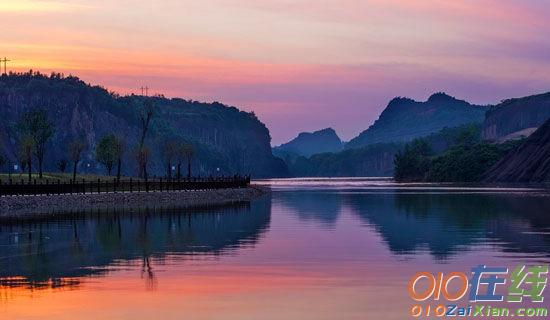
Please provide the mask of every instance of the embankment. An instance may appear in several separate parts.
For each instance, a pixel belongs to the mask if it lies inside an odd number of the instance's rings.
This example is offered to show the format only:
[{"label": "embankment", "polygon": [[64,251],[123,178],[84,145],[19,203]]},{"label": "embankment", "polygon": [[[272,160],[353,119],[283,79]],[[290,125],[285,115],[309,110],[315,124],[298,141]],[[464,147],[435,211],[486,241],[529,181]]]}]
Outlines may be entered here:
[{"label": "embankment", "polygon": [[148,208],[161,208],[165,207],[178,208],[187,208],[215,206],[252,200],[267,192],[264,188],[252,186],[247,188],[205,190],[162,192],[126,192],[91,194],[70,194],[26,196],[6,196],[0,197],[0,219],[17,219],[42,218],[75,211],[117,209]]}]

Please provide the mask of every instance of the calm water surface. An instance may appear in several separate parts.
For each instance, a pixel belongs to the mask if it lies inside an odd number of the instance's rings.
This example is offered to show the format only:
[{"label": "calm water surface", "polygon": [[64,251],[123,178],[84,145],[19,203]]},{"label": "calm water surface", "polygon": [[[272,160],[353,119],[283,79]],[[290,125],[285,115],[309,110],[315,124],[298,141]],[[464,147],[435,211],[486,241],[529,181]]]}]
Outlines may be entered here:
[{"label": "calm water surface", "polygon": [[[472,266],[482,264],[512,268],[519,264],[548,264],[550,259],[550,197],[545,195],[546,191],[526,188],[497,188],[420,184],[400,185],[384,179],[303,179],[259,181],[272,187],[272,193],[250,203],[236,204],[228,207],[189,212],[174,210],[83,214],[73,218],[59,218],[49,221],[0,225],[0,319],[400,319],[407,318],[411,302],[406,289],[409,278],[418,271],[469,271]],[[548,297],[542,305],[550,308]]]}]

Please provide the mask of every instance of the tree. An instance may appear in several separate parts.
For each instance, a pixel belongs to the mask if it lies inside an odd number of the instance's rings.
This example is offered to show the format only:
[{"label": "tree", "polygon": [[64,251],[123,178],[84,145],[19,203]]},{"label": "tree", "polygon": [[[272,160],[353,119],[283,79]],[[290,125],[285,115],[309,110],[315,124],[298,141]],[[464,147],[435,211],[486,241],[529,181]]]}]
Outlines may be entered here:
[{"label": "tree", "polygon": [[56,162],[56,166],[59,171],[63,173],[65,172],[67,167],[68,163],[67,159],[63,158]]},{"label": "tree", "polygon": [[117,137],[113,134],[109,134],[102,137],[96,147],[95,153],[95,157],[97,161],[106,167],[108,175],[110,176],[112,171],[113,166],[118,159],[118,154],[117,149],[118,141]]},{"label": "tree", "polygon": [[122,155],[123,157],[125,149],[124,146],[124,142],[119,138],[115,136],[116,138],[115,149],[115,153],[117,161],[117,181],[120,181],[121,175],[122,159]]},{"label": "tree", "polygon": [[33,152],[38,161],[39,177],[42,178],[43,170],[43,162],[46,149],[46,145],[49,139],[53,136],[54,130],[53,124],[48,120],[46,112],[43,110],[36,110],[25,113],[20,120],[19,127],[23,134],[32,138],[34,142]]},{"label": "tree", "polygon": [[432,152],[429,143],[424,139],[416,139],[405,145],[404,150],[399,151],[395,156],[394,162],[395,164],[395,169],[394,178],[398,181],[420,181],[425,180],[428,171],[430,167],[430,156]]},{"label": "tree", "polygon": [[150,99],[146,99],[145,101],[139,117],[140,117],[141,133],[139,142],[138,153],[139,175],[147,180],[147,163],[149,151],[145,146],[145,141],[147,133],[149,129],[151,120],[154,114],[154,107],[152,102]]},{"label": "tree", "polygon": [[86,143],[81,139],[76,139],[69,144],[68,149],[70,159],[73,163],[73,181],[77,180],[76,179],[77,167],[78,163],[81,159],[81,155],[83,151],[84,151],[86,147]]},{"label": "tree", "polygon": [[191,169],[191,161],[193,157],[194,153],[194,149],[192,145],[188,143],[186,143],[182,145],[182,149],[181,151],[187,161],[187,177],[190,178],[192,174]]},{"label": "tree", "polygon": [[18,156],[21,166],[22,171],[25,171],[25,169],[28,169],[28,180],[30,184],[32,176],[32,154],[34,149],[35,143],[33,138],[29,135],[25,135],[20,139],[19,143],[19,147]]},{"label": "tree", "polygon": [[0,171],[2,170],[6,163],[7,162],[5,156],[1,154],[0,155]]},{"label": "tree", "polygon": [[141,177],[143,177],[146,181],[148,177],[147,172],[147,167],[146,165],[148,161],[150,153],[149,148],[146,146],[142,146],[144,147],[138,148],[135,152],[137,161],[139,166],[142,171]]},{"label": "tree", "polygon": [[166,165],[167,171],[167,178],[171,179],[172,177],[172,164],[173,160],[177,155],[179,146],[177,142],[172,139],[168,139],[163,142],[161,151],[163,159]]}]

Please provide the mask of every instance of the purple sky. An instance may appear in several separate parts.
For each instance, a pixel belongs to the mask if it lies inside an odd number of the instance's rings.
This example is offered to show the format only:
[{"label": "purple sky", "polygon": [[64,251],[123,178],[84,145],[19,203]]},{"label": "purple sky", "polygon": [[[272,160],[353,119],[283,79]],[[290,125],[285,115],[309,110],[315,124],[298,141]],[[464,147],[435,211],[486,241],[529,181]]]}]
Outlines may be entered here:
[{"label": "purple sky", "polygon": [[300,132],[332,127],[347,141],[372,124],[389,100],[395,96],[406,96],[423,100],[435,91],[443,91],[474,103],[498,103],[501,99],[550,91],[550,6],[547,0],[365,0],[271,0],[255,1],[233,0],[165,0],[148,3],[135,0],[106,1],[20,0],[0,3],[0,29],[12,31],[1,39],[0,54],[12,59],[10,70],[35,70],[73,73],[88,81],[122,93],[138,92],[139,87],[146,84],[156,93],[206,101],[219,101],[255,112],[270,129],[274,145],[291,139]]}]

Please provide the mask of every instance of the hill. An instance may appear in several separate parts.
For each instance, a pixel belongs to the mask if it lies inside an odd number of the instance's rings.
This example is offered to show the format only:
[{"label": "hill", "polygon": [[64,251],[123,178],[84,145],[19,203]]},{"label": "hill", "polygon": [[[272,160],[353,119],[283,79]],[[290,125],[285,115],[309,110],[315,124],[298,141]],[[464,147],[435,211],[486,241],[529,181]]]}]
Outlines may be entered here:
[{"label": "hill", "polygon": [[109,92],[102,87],[88,85],[74,76],[64,77],[56,73],[50,76],[32,73],[4,75],[0,77],[0,115],[3,120],[0,124],[0,151],[13,163],[17,162],[18,136],[17,124],[22,114],[28,111],[39,109],[45,110],[50,120],[54,123],[55,131],[45,155],[45,170],[56,171],[55,162],[67,156],[67,146],[71,140],[80,137],[86,142],[87,147],[83,155],[79,170],[84,173],[104,173],[104,169],[95,160],[93,151],[102,135],[113,133],[123,138],[126,150],[124,158],[123,173],[136,175],[137,165],[135,154],[140,128],[139,113],[145,101],[149,100],[153,104],[154,114],[146,143],[152,151],[148,170],[151,175],[164,175],[165,169],[160,150],[163,142],[169,139],[182,139],[192,144],[195,150],[193,162],[194,171],[196,175],[225,174],[251,174],[257,177],[286,176],[288,172],[285,163],[271,154],[269,130],[254,115],[220,103],[204,103],[176,98],[170,99],[164,97],[122,96]]},{"label": "hill", "polygon": [[401,149],[402,145],[398,143],[381,143],[367,146],[362,148],[346,150],[335,153],[326,153],[314,155],[308,158],[304,157],[298,157],[292,162],[288,164],[292,175],[297,177],[316,176],[334,177],[373,176],[377,177],[386,176],[391,176],[394,169],[393,159],[395,154]]},{"label": "hill", "polygon": [[400,142],[407,142],[419,137],[423,137],[436,132],[446,127],[454,127],[470,123],[480,123],[484,120],[484,115],[488,107],[473,105],[463,100],[459,100],[444,93],[434,93],[426,102],[420,102],[407,98],[393,98],[375,123],[366,130],[346,144],[346,149],[356,148],[375,143]]},{"label": "hill", "polygon": [[548,120],[531,135],[516,149],[504,157],[490,169],[484,175],[483,181],[488,182],[550,182],[550,120]]},{"label": "hill", "polygon": [[489,140],[497,140],[520,135],[527,136],[544,123],[550,116],[550,92],[521,98],[508,99],[495,106],[492,106],[486,114],[486,118],[483,123],[482,132],[482,138]]},{"label": "hill", "polygon": [[287,154],[308,157],[314,154],[329,152],[337,152],[342,150],[343,146],[342,142],[336,133],[331,127],[313,132],[302,132],[294,139],[284,144],[273,148],[273,153],[278,156]]}]

